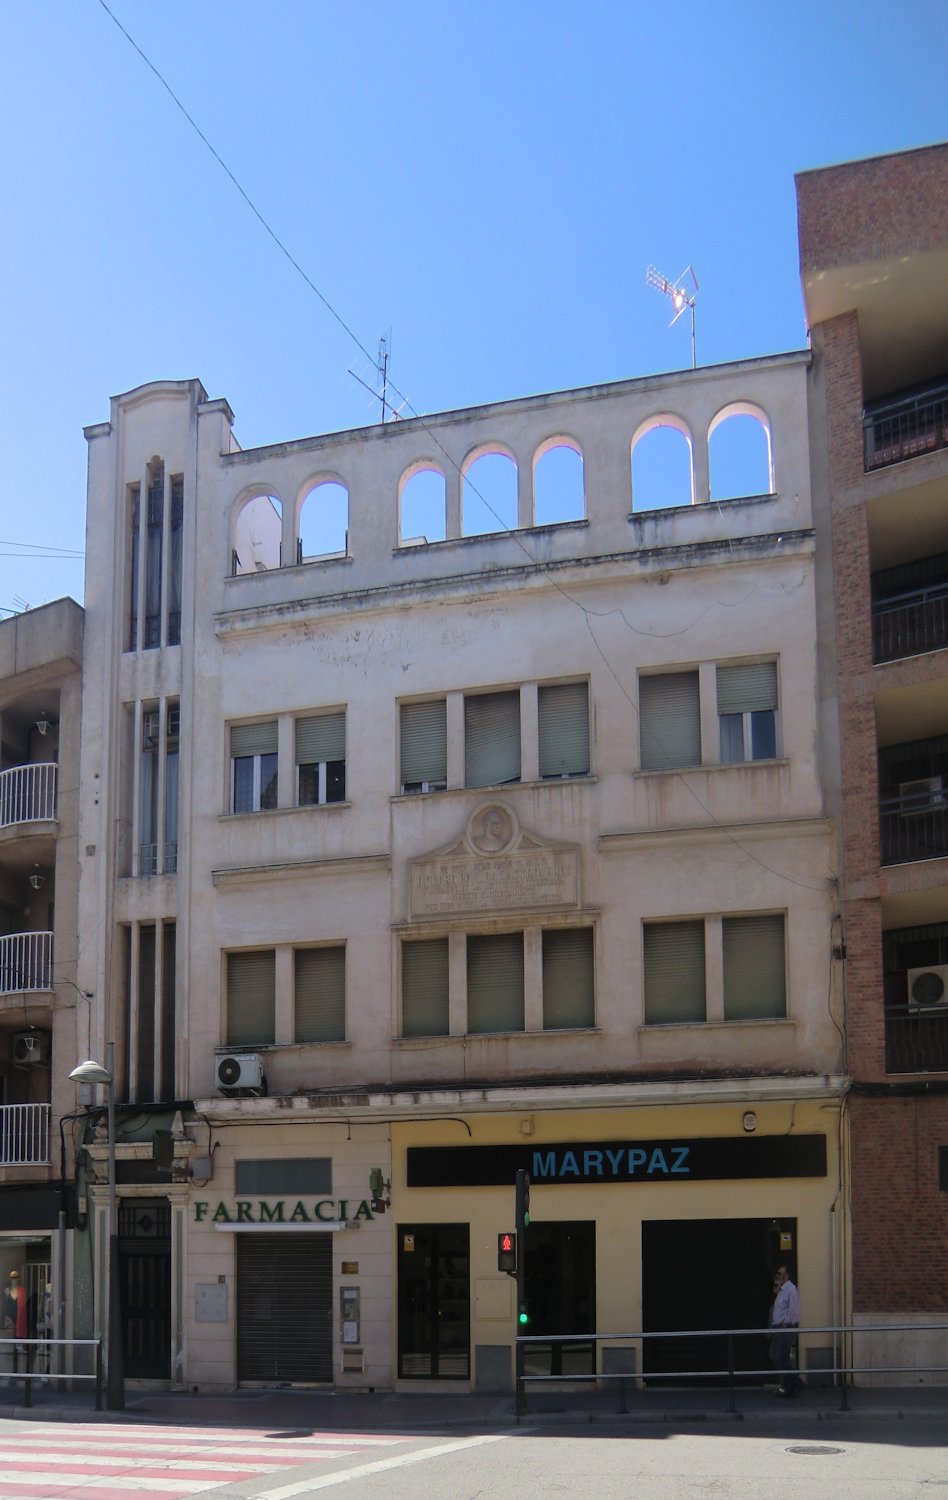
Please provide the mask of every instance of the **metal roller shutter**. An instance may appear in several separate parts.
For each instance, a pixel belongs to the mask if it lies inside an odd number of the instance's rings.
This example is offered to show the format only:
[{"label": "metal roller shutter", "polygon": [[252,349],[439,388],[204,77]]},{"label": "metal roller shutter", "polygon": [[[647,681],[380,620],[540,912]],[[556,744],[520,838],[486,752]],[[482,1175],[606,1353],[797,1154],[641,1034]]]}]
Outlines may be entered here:
[{"label": "metal roller shutter", "polygon": [[266,1233],[237,1236],[237,1379],[243,1381],[331,1383],[333,1378],[332,1337],[332,1236],[327,1232],[292,1236]]}]

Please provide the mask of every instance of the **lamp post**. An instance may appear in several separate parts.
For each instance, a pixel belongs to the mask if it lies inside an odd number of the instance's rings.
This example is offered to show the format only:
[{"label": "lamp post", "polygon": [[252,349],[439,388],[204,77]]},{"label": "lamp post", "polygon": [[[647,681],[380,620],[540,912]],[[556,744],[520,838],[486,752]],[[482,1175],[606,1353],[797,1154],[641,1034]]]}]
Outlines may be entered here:
[{"label": "lamp post", "polygon": [[114,1103],[114,1042],[107,1043],[107,1063],[106,1068],[90,1059],[70,1072],[69,1078],[79,1083],[105,1085],[107,1092],[108,1197],[109,1234],[108,1241],[108,1304],[106,1405],[109,1410],[123,1410],[125,1405],[122,1314],[118,1267],[115,1110]]}]

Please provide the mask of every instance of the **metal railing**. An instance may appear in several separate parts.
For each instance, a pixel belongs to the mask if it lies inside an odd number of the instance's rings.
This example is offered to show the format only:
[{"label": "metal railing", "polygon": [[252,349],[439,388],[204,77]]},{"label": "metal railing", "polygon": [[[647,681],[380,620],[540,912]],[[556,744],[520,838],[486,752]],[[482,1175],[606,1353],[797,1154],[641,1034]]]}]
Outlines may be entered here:
[{"label": "metal railing", "polygon": [[906,1004],[899,1005],[887,1004],[885,1010],[886,1073],[948,1072],[948,1007],[927,1008]]},{"label": "metal railing", "polygon": [[0,771],[0,827],[41,820],[56,820],[57,763],[33,763]]},{"label": "metal railing", "polygon": [[[30,1408],[33,1403],[33,1383],[39,1381],[62,1386],[63,1382],[94,1382],[95,1410],[102,1411],[103,1375],[103,1348],[101,1339],[34,1338],[30,1339],[0,1338],[0,1363],[11,1368],[0,1368],[0,1381],[23,1381],[23,1405]],[[63,1369],[65,1351],[92,1349],[94,1367],[92,1373]]]},{"label": "metal railing", "polygon": [[873,607],[873,661],[881,663],[948,647],[948,581],[930,585],[876,602]]},{"label": "metal railing", "polygon": [[864,412],[864,469],[869,471],[894,464],[926,452],[948,447],[948,384],[941,381],[923,391],[875,405]]},{"label": "metal railing", "polygon": [[0,1106],[0,1166],[45,1165],[50,1163],[50,1113],[51,1107],[49,1103],[25,1103]]},{"label": "metal railing", "polygon": [[11,934],[0,937],[0,995],[6,994],[50,990],[52,986],[52,957],[53,933],[46,931]]},{"label": "metal railing", "polygon": [[879,807],[880,829],[880,863],[886,865],[914,862],[948,855],[948,806],[938,806],[939,802],[948,803],[948,795],[931,794],[911,808],[902,793],[880,796]]},{"label": "metal railing", "polygon": [[[585,1384],[618,1389],[619,1413],[627,1413],[629,1396],[652,1385],[665,1385],[676,1381],[727,1388],[727,1411],[737,1412],[737,1390],[777,1381],[781,1374],[771,1363],[746,1365],[738,1356],[738,1341],[745,1350],[750,1339],[763,1353],[775,1333],[788,1334],[796,1341],[815,1335],[829,1336],[829,1345],[821,1348],[831,1359],[800,1368],[800,1375],[837,1387],[840,1410],[848,1410],[850,1389],[856,1376],[948,1374],[948,1364],[858,1364],[853,1357],[853,1346],[867,1334],[921,1333],[948,1332],[948,1322],[869,1325],[802,1325],[794,1329],[744,1328],[573,1334],[567,1335],[517,1335],[515,1350],[515,1406],[518,1421],[526,1409],[525,1385],[556,1386]],[[727,1349],[724,1363],[709,1368],[673,1370],[663,1369],[581,1373],[529,1373],[524,1366],[528,1350],[579,1345],[596,1347],[605,1343],[638,1354],[642,1347],[666,1341],[716,1341]]]}]

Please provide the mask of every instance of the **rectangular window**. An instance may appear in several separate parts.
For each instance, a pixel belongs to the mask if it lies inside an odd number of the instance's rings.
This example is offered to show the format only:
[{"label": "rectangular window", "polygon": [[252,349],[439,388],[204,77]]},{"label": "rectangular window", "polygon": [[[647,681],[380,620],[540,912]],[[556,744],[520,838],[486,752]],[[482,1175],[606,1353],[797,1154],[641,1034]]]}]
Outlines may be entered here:
[{"label": "rectangular window", "polygon": [[346,951],[343,945],[329,947],[295,950],[294,1038],[297,1043],[323,1043],[344,1041],[346,1027],[345,1004],[346,985],[345,981]]},{"label": "rectangular window", "polygon": [[697,766],[701,760],[699,681],[697,670],[641,676],[639,680],[639,703],[642,770],[665,770]]},{"label": "rectangular window", "polygon": [[137,1101],[155,1101],[155,1072],[156,930],[154,924],[142,924],[139,928],[139,947],[137,1013],[136,1085],[135,1096]]},{"label": "rectangular window", "polygon": [[720,730],[720,757],[722,762],[733,763],[775,758],[777,753],[776,721],[777,705],[777,682],[776,661],[717,667],[717,708]]},{"label": "rectangular window", "polygon": [[524,1030],[524,958],[523,933],[469,936],[467,940],[467,986],[468,1032],[472,1034],[491,1032],[515,1032]]},{"label": "rectangular window", "polygon": [[129,578],[129,624],[128,649],[135,652],[138,648],[138,623],[139,557],[141,522],[140,484],[128,485],[127,493],[130,516],[130,546],[128,574]]},{"label": "rectangular window", "polygon": [[543,979],[543,1029],[571,1029],[592,1027],[595,1021],[593,947],[593,928],[568,928],[544,931],[542,935]]},{"label": "rectangular window", "polygon": [[297,806],[320,805],[346,801],[346,715],[344,710],[295,720],[295,751],[297,771]]},{"label": "rectangular window", "polygon": [[183,475],[172,475],[170,482],[170,551],[168,577],[169,592],[168,605],[167,644],[172,645],[180,644],[181,632],[182,557],[183,551]]},{"label": "rectangular window", "polygon": [[160,1053],[161,1079],[159,1098],[168,1103],[176,1098],[175,1062],[176,1020],[175,998],[176,994],[176,926],[174,922],[164,922],[162,930],[162,992]]},{"label": "rectangular window", "polygon": [[520,733],[520,695],[518,690],[466,696],[464,703],[465,729],[465,784],[469,787],[492,786],[520,781],[521,772]]},{"label": "rectangular window", "polygon": [[439,699],[428,702],[402,704],[400,712],[400,747],[401,793],[421,793],[445,789],[447,782],[447,752],[446,699]]},{"label": "rectangular window", "polygon": [[589,723],[588,684],[583,682],[540,686],[538,692],[539,773],[542,778],[558,778],[588,775],[589,771]]},{"label": "rectangular window", "polygon": [[178,850],[178,813],[180,710],[179,705],[169,703],[166,712],[165,806],[165,830],[163,860],[163,871],[167,874],[176,873]]},{"label": "rectangular window", "polygon": [[145,540],[145,609],[143,646],[146,650],[159,647],[161,643],[161,596],[164,508],[164,465],[158,460],[148,466],[146,503],[147,507],[147,524]]},{"label": "rectangular window", "polygon": [[285,1197],[324,1196],[332,1193],[332,1158],[302,1157],[298,1158],[263,1158],[239,1159],[235,1161],[235,1190],[238,1197]]},{"label": "rectangular window", "polygon": [[232,726],[230,734],[232,766],[232,812],[239,813],[273,809],[277,807],[277,758],[278,730],[276,720],[261,723]]},{"label": "rectangular window", "polygon": [[447,938],[403,942],[401,950],[402,968],[402,1035],[407,1036],[447,1036],[449,1032],[449,963]]},{"label": "rectangular window", "polygon": [[275,1038],[275,951],[271,949],[227,954],[227,1006],[226,1045],[236,1047],[249,1047],[274,1044]]},{"label": "rectangular window", "polygon": [[144,708],[142,714],[142,735],[140,769],[140,874],[146,876],[156,874],[158,867],[158,847],[157,840],[159,768],[159,708],[155,706]]},{"label": "rectangular window", "polygon": [[783,1018],[786,1014],[785,919],[783,914],[723,917],[722,927],[724,993],[724,1013],[727,1020]]},{"label": "rectangular window", "polygon": [[645,1022],[650,1025],[693,1023],[705,1021],[705,929],[703,919],[672,922],[646,923],[643,929],[645,1004]]}]

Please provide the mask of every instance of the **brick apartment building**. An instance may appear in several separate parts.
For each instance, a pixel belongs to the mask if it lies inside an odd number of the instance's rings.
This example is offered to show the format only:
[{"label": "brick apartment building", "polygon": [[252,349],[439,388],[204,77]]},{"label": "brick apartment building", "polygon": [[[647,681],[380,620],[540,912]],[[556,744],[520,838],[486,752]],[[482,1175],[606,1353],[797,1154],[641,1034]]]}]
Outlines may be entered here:
[{"label": "brick apartment building", "polygon": [[[802,173],[797,179],[801,268],[813,350],[811,450],[815,456],[814,501],[824,597],[833,599],[835,619],[821,622],[821,660],[828,701],[835,648],[839,691],[841,886],[847,1010],[851,1171],[851,1279],[853,1320],[868,1325],[944,1322],[948,1309],[944,1256],[948,1219],[948,296],[948,144]],[[942,1363],[930,1335],[866,1335],[866,1361]]]}]

